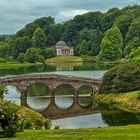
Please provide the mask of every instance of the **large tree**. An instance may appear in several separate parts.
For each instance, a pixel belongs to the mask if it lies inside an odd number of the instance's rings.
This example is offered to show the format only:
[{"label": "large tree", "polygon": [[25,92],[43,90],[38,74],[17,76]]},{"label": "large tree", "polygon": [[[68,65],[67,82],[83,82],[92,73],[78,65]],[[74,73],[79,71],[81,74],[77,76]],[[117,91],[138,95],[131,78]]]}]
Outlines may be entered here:
[{"label": "large tree", "polygon": [[12,40],[10,45],[12,49],[12,54],[15,59],[17,58],[20,53],[25,53],[27,49],[32,47],[32,41],[27,37],[20,37],[16,38]]},{"label": "large tree", "polygon": [[131,24],[128,31],[125,41],[126,46],[124,50],[124,55],[127,56],[125,55],[130,55],[130,54],[132,50],[133,49],[137,49],[138,46],[140,46],[140,17],[135,19],[134,19]]},{"label": "large tree", "polygon": [[99,29],[90,29],[84,28],[84,29],[80,31],[77,39],[78,44],[82,42],[84,39],[87,43],[88,41],[88,54],[86,55],[94,56],[98,55],[98,54],[100,50],[99,44],[100,45],[103,34]]},{"label": "large tree", "polygon": [[38,27],[35,31],[32,38],[33,46],[36,48],[44,49],[46,46],[46,36],[44,32],[41,28]]},{"label": "large tree", "polygon": [[85,40],[81,41],[76,47],[76,51],[79,53],[77,54],[81,56],[84,55],[88,55],[88,53],[89,43]]},{"label": "large tree", "polygon": [[104,36],[100,46],[101,48],[101,50],[99,54],[98,59],[102,61],[115,61],[122,58],[122,46],[123,42],[122,35],[120,32],[119,28],[118,27],[114,25],[115,26],[111,26],[113,27],[107,31]]}]

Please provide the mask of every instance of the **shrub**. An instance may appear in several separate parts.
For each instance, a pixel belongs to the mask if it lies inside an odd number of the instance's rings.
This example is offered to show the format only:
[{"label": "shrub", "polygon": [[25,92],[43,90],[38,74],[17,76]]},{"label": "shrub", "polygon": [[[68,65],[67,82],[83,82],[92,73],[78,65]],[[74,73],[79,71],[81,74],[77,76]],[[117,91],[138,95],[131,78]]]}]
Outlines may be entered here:
[{"label": "shrub", "polygon": [[21,115],[21,117],[24,123],[24,128],[27,129],[50,129],[52,125],[51,121],[45,118],[39,113],[25,107],[23,107],[19,109],[17,113],[20,115]]},{"label": "shrub", "polygon": [[4,58],[0,58],[0,62],[6,62],[6,59]]},{"label": "shrub", "polygon": [[0,87],[0,98],[3,98],[4,94],[7,94],[7,89],[3,87]]},{"label": "shrub", "polygon": [[55,131],[56,130],[59,130],[60,128],[60,126],[58,125],[56,126],[54,126]]},{"label": "shrub", "polygon": [[2,130],[4,130],[0,132],[0,137],[13,137],[16,133],[17,132],[20,130],[21,130],[20,119],[19,115],[16,113],[19,108],[19,107],[14,104],[10,102],[3,102],[1,103],[0,114],[0,124]]},{"label": "shrub", "polygon": [[113,93],[126,92],[138,90],[140,89],[140,64],[128,63],[124,64],[119,65],[105,73],[103,77],[102,82],[99,89],[99,93]]},{"label": "shrub", "polygon": [[45,58],[41,55],[38,56],[38,61],[42,63],[46,62],[45,61]]}]

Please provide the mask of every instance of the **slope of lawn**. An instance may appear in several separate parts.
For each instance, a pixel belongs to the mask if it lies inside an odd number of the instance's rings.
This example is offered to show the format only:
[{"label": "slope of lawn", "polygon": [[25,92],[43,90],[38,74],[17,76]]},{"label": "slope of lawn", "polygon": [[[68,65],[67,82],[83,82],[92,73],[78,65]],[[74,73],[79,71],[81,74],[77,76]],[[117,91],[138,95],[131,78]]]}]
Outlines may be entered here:
[{"label": "slope of lawn", "polygon": [[128,112],[132,112],[135,113],[140,114],[140,90],[136,91],[129,92],[116,94],[111,93],[109,94],[98,94],[95,96],[96,100],[100,103],[108,104],[108,105],[110,104],[115,106],[120,109],[124,110]]}]

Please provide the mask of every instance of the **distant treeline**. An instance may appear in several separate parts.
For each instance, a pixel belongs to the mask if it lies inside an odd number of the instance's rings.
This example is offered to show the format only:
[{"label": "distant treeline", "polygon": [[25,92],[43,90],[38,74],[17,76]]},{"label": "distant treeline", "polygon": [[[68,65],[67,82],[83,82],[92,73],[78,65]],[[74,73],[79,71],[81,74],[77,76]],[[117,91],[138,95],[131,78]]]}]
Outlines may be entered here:
[{"label": "distant treeline", "polygon": [[72,19],[68,21],[61,23],[55,23],[55,19],[52,17],[44,17],[37,19],[20,30],[14,35],[12,37],[8,38],[1,39],[0,46],[0,61],[9,60],[28,61],[32,62],[37,61],[43,61],[48,58],[55,56],[53,49],[48,48],[54,45],[58,41],[62,40],[66,42],[69,46],[74,47],[75,51],[75,55],[81,56],[85,55],[86,56],[96,56],[97,60],[102,61],[116,61],[120,60],[124,58],[140,59],[140,53],[139,55],[140,49],[140,5],[132,5],[134,6],[129,6],[122,9],[113,8],[104,13],[98,11],[96,12],[91,12],[81,15],[76,16]]}]

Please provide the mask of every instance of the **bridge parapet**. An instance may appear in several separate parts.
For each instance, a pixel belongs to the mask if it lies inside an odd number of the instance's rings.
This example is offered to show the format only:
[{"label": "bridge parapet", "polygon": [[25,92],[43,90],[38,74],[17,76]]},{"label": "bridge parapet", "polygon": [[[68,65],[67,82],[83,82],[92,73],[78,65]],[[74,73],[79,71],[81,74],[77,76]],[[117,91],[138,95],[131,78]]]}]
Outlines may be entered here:
[{"label": "bridge parapet", "polygon": [[75,94],[76,94],[79,88],[85,85],[86,85],[90,86],[93,90],[93,92],[98,92],[98,88],[101,82],[101,80],[97,79],[83,78],[79,77],[67,76],[54,75],[44,74],[34,74],[30,75],[23,75],[11,77],[6,77],[0,78],[0,86],[6,86],[11,85],[15,86],[20,90],[22,94],[25,94],[25,92],[31,84],[36,83],[41,83],[47,85],[52,92],[59,86],[65,84],[71,85],[75,90]]}]

